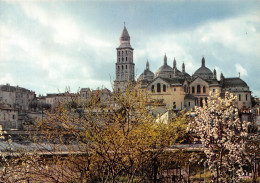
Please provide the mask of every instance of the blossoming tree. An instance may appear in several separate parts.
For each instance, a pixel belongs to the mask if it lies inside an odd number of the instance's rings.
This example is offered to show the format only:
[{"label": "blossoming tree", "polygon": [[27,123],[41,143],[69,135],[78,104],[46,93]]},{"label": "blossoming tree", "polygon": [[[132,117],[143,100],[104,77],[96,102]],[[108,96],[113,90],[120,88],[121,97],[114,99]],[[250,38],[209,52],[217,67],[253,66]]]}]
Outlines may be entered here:
[{"label": "blossoming tree", "polygon": [[243,155],[246,149],[246,139],[248,135],[248,128],[249,122],[244,122],[239,119],[238,109],[234,107],[233,103],[235,102],[236,98],[232,93],[226,93],[224,100],[218,93],[214,95],[209,96],[207,102],[203,101],[203,107],[196,107],[195,110],[196,114],[195,118],[188,126],[187,130],[193,132],[198,136],[200,141],[203,145],[207,160],[206,161],[208,165],[211,172],[212,178],[212,182],[228,182],[232,180],[236,181],[239,179],[239,175],[242,171],[243,159]]}]

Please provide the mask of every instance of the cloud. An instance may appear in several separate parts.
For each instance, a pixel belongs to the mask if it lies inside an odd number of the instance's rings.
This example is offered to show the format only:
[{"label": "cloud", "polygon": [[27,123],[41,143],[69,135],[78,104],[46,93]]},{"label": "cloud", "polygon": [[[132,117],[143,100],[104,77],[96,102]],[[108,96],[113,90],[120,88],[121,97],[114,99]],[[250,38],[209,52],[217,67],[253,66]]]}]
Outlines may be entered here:
[{"label": "cloud", "polygon": [[[252,85],[260,81],[249,83],[253,80],[250,77],[259,78],[260,39],[259,30],[259,10],[244,8],[242,12],[240,4],[233,7],[233,3],[229,3],[226,8],[220,10],[215,7],[212,14],[212,3],[206,3],[208,8],[200,8],[200,3],[195,3],[185,7],[181,4],[168,3],[165,10],[166,4],[158,3],[158,8],[154,10],[155,4],[150,5],[148,9],[144,8],[145,3],[129,6],[128,10],[122,9],[123,5],[115,3],[113,6],[102,3],[101,8],[94,3],[85,7],[85,3],[63,2],[58,4],[47,1],[13,1],[7,4],[0,19],[0,47],[1,67],[11,75],[5,79],[19,83],[27,83],[35,92],[47,91],[55,91],[64,88],[69,85],[76,90],[80,87],[96,87],[105,83],[106,87],[111,87],[109,73],[114,79],[114,65],[116,61],[116,50],[121,29],[118,25],[126,19],[128,23],[131,39],[131,43],[134,49],[134,59],[138,76],[144,69],[147,58],[150,63],[150,68],[154,73],[163,63],[163,57],[166,52],[168,59],[168,65],[172,66],[173,59],[176,58],[178,70],[181,70],[181,65],[184,61],[187,73],[192,74],[200,67],[202,55],[206,57],[206,66],[212,70],[216,68],[218,76],[222,71],[225,77],[236,77],[238,70],[251,87],[260,91],[259,87]],[[170,12],[176,8],[180,8],[170,15],[164,12]],[[19,72],[26,69],[22,76]],[[217,4],[220,8],[223,3]],[[192,6],[196,4],[196,9]]]},{"label": "cloud", "polygon": [[[177,65],[180,69],[182,61],[183,62],[187,63],[187,71],[191,73],[195,72],[194,67],[199,67],[202,56],[205,56],[206,60],[206,64],[212,71],[215,66],[221,67],[223,72],[227,69],[223,64],[234,64],[237,62],[244,65],[242,58],[254,55],[259,58],[259,52],[260,48],[259,39],[260,36],[258,22],[259,24],[259,18],[257,14],[246,14],[238,17],[234,17],[227,19],[205,23],[192,30],[190,30],[179,32],[175,32],[153,36],[146,38],[146,41],[140,41],[136,49],[136,60],[140,61],[139,57],[145,57],[151,58],[151,65],[162,65],[164,52],[172,61],[174,56],[177,61]],[[239,60],[234,60],[236,56],[241,56]],[[145,59],[141,59],[143,63],[143,68],[145,65]],[[248,58],[248,62],[256,62],[253,60]],[[230,59],[234,59],[230,62],[226,61]],[[168,65],[172,65],[172,63],[168,61]]]},{"label": "cloud", "polygon": [[246,70],[239,64],[235,64],[237,74],[238,73],[240,73],[240,76],[247,76],[248,74],[247,75],[247,70]]}]

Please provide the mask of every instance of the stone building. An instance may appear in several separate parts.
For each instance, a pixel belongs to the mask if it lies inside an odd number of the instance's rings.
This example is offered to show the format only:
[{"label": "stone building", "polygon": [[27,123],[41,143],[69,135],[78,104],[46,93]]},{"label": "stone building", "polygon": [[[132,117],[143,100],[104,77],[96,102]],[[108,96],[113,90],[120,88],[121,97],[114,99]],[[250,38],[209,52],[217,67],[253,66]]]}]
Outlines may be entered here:
[{"label": "stone building", "polygon": [[102,89],[92,90],[89,88],[82,88],[80,91],[80,101],[82,105],[86,104],[87,101],[95,99],[99,101],[101,103],[105,105],[109,105],[111,102],[110,103],[111,95],[112,95],[110,90],[106,88]]},{"label": "stone building", "polygon": [[19,113],[25,112],[29,110],[29,106],[35,97],[35,92],[29,90],[18,86],[11,86],[8,84],[4,85],[0,85],[0,104],[9,106],[10,107],[16,109],[18,109]]},{"label": "stone building", "polygon": [[18,110],[16,109],[14,109],[8,106],[2,105],[0,105],[0,122],[1,130],[12,130],[10,129],[14,130],[15,128],[15,130],[19,128],[18,119]]},{"label": "stone building", "polygon": [[[175,58],[173,59],[172,68],[168,63],[167,57],[165,53],[162,66],[154,73],[149,69],[149,61],[146,62],[146,66],[144,72],[138,77],[136,87],[139,89],[150,93],[152,98],[162,101],[166,106],[168,108],[175,110],[181,110],[185,108],[190,110],[196,106],[202,106],[204,99],[206,102],[210,92],[214,93],[219,92],[222,96],[227,91],[234,93],[237,96],[238,100],[236,104],[239,109],[247,109],[251,107],[251,92],[247,84],[240,77],[226,78],[221,72],[221,79],[217,80],[217,73],[214,68],[212,72],[206,65],[204,56],[201,61],[201,67],[196,70],[192,76],[185,71],[185,65],[183,62],[181,72],[177,67],[177,63]],[[120,45],[117,49],[116,78],[114,87],[115,91],[122,89],[127,82],[135,83],[133,78],[128,76],[134,74],[133,49],[130,44],[130,37],[125,26],[120,37]],[[126,53],[130,54],[129,59]]]},{"label": "stone building", "polygon": [[133,59],[133,50],[134,50],[131,46],[130,41],[130,37],[128,32],[125,26],[121,34],[120,39],[120,44],[118,48],[117,49],[117,61],[115,65],[116,74],[116,78],[114,82],[114,90],[116,91],[124,89],[125,85],[127,85],[129,81],[130,83],[134,81],[135,73],[135,65]]}]

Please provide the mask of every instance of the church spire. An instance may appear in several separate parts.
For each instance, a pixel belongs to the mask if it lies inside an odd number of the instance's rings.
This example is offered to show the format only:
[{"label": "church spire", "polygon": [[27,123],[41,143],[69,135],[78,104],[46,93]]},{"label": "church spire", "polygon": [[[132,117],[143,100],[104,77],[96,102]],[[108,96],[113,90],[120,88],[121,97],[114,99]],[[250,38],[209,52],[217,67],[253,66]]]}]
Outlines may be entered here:
[{"label": "church spire", "polygon": [[203,55],[202,62],[202,67],[205,67],[205,59]]},{"label": "church spire", "polygon": [[149,70],[149,62],[147,58],[146,69]]},{"label": "church spire", "polygon": [[224,80],[224,76],[222,72],[220,78],[222,80]]},{"label": "church spire", "polygon": [[213,78],[216,79],[217,77],[216,69],[214,67],[213,74]]},{"label": "church spire", "polygon": [[130,42],[130,37],[125,25],[125,24],[124,22],[124,27],[120,37],[120,42],[122,45],[122,42],[126,41]]},{"label": "church spire", "polygon": [[176,61],[174,56],[173,67],[174,70],[176,67]]},{"label": "church spire", "polygon": [[167,57],[165,52],[164,61],[164,65],[167,65]]},{"label": "church spire", "polygon": [[185,70],[185,65],[183,61],[182,67],[182,71],[184,74]]}]

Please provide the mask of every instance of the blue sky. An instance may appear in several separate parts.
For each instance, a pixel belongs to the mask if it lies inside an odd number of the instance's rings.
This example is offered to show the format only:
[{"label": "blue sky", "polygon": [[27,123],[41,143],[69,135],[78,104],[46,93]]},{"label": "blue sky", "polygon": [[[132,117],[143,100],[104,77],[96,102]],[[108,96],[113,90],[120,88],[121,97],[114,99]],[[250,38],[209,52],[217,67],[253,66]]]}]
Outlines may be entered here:
[{"label": "blue sky", "polygon": [[210,70],[216,69],[219,78],[221,72],[227,77],[238,77],[239,72],[242,79],[247,82],[254,95],[260,96],[260,1],[219,1],[215,0],[209,1],[188,1],[184,0],[168,1],[98,1],[69,1],[47,0],[41,1],[19,0],[0,0],[0,84],[9,83],[14,86],[18,85],[34,91],[39,94],[63,92],[68,86],[72,92],[76,92],[80,88],[89,87],[93,89],[104,87],[111,89],[115,75],[116,49],[119,45],[119,38],[125,21],[131,40],[131,44],[134,49],[134,61],[136,65],[136,78],[142,73],[147,59],[150,63],[150,68],[154,73],[163,63],[163,57],[166,52],[168,59],[168,63],[171,67],[174,56],[177,61],[177,67],[181,70],[181,65],[184,61],[187,73],[191,74],[200,67],[202,55],[206,60],[206,65]]}]

